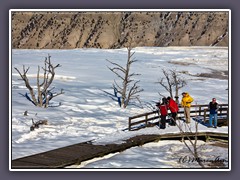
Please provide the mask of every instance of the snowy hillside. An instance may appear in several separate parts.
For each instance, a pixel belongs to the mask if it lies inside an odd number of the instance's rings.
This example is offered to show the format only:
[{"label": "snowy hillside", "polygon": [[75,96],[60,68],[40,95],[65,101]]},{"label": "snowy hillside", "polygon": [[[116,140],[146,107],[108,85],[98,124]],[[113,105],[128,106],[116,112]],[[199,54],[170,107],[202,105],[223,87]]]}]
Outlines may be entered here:
[{"label": "snowy hillside", "polygon": [[[156,83],[162,76],[162,69],[174,69],[182,73],[182,77],[186,79],[188,84],[180,91],[187,91],[195,100],[193,104],[208,104],[212,97],[217,98],[218,103],[228,103],[228,77],[225,75],[228,70],[228,48],[220,47],[139,47],[132,50],[135,52],[134,56],[138,61],[132,65],[132,72],[140,73],[142,75],[137,77],[140,81],[140,85],[144,90],[140,97],[144,108],[142,109],[137,106],[130,106],[125,109],[120,109],[117,102],[103,91],[113,94],[112,86],[113,80],[118,78],[106,67],[110,64],[105,59],[124,65],[127,59],[127,49],[121,49],[109,50],[105,49],[85,49],[63,50],[12,50],[12,82],[11,86],[12,96],[11,106],[12,110],[12,119],[10,119],[10,133],[11,159],[14,159],[77,143],[93,140],[97,143],[107,143],[107,141],[118,142],[130,136],[138,134],[158,133],[161,131],[155,127],[147,128],[137,132],[121,131],[128,127],[128,117],[141,113],[151,111],[149,107],[149,103],[154,105],[154,101],[158,101],[161,98],[158,93],[169,96],[160,85]],[[56,76],[52,84],[58,92],[62,87],[66,93],[55,98],[51,102],[55,105],[61,102],[61,106],[44,109],[35,107],[18,93],[24,94],[28,91],[14,68],[15,67],[21,70],[23,65],[30,68],[28,75],[31,79],[32,86],[37,83],[35,79],[38,65],[43,66],[45,57],[51,55],[52,64],[60,64],[63,66],[56,70]],[[34,131],[29,131],[32,124],[31,118],[38,120],[47,119],[50,124],[42,126]],[[218,78],[198,77],[200,73],[216,74]],[[219,131],[228,132],[228,128],[213,131]],[[116,166],[112,165],[109,167],[118,168],[118,163]],[[28,116],[22,114],[27,110]],[[141,156],[141,150],[136,152]],[[178,129],[171,129],[172,132]]]}]

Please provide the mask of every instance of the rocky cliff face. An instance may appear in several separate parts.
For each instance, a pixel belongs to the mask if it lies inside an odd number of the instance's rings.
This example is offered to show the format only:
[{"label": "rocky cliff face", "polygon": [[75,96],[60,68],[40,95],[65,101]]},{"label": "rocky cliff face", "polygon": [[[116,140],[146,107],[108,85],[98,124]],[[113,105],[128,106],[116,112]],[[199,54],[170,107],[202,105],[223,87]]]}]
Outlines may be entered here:
[{"label": "rocky cliff face", "polygon": [[99,12],[12,12],[12,48],[33,49],[58,49],[81,48],[119,48],[127,46],[130,42],[132,46],[215,46],[228,46],[228,25],[229,21],[228,16],[228,12],[104,12]]}]

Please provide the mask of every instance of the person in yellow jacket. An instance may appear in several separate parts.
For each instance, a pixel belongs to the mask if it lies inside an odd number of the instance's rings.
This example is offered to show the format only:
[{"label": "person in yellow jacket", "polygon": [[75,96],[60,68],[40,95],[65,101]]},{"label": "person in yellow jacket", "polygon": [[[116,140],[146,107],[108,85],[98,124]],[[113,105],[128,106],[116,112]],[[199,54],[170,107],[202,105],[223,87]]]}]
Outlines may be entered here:
[{"label": "person in yellow jacket", "polygon": [[184,92],[181,94],[183,95],[181,103],[181,105],[184,109],[184,113],[186,121],[186,123],[190,123],[191,119],[190,118],[190,111],[191,103],[192,103],[194,99],[188,94],[190,93]]}]

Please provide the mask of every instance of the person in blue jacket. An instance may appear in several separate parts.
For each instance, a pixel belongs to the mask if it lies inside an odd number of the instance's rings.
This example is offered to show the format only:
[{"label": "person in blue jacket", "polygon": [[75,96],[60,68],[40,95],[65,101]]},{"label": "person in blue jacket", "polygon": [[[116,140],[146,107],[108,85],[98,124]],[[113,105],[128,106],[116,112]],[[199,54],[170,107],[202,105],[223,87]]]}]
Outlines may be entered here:
[{"label": "person in blue jacket", "polygon": [[[216,103],[216,98],[212,98],[212,100],[209,104],[209,108],[208,106],[210,112],[209,115],[209,127],[212,127],[217,128],[217,114],[219,107],[217,101]],[[212,120],[214,119],[214,124],[212,124]]]}]

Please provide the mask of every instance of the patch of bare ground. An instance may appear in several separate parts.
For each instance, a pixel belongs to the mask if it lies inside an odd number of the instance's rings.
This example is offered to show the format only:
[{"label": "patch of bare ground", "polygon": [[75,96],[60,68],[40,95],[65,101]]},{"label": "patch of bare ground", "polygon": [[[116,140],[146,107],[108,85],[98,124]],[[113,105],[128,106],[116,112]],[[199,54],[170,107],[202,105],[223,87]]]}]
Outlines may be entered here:
[{"label": "patch of bare ground", "polygon": [[168,61],[168,63],[177,65],[188,66],[194,63],[183,62],[175,61]]},{"label": "patch of bare ground", "polygon": [[225,164],[223,163],[225,162],[219,161],[214,161],[209,164],[208,165],[209,168],[215,168],[213,169],[219,168],[220,169],[227,168]]},{"label": "patch of bare ground", "polygon": [[194,76],[199,77],[212,78],[216,79],[220,79],[227,80],[228,78],[228,71],[213,71],[210,73],[202,73],[194,75]]},{"label": "patch of bare ground", "polygon": [[199,77],[199,80],[205,80],[202,78],[211,78],[215,79],[228,80],[228,71],[221,71],[213,70],[209,73],[203,73],[191,74],[187,71],[181,71],[180,73],[189,75],[195,77]]},{"label": "patch of bare ground", "polygon": [[224,148],[228,148],[228,142],[224,142],[216,141],[215,142],[211,142],[210,145]]},{"label": "patch of bare ground", "polygon": [[[225,164],[227,160],[225,159],[216,158],[216,160],[211,162],[208,164],[208,168],[220,168],[218,169],[223,168],[229,168],[225,166],[227,165]],[[215,142],[210,142],[209,145],[214,146],[220,147],[223,148],[228,148],[228,142],[214,141]]]},{"label": "patch of bare ground", "polygon": [[[223,71],[211,70],[211,72],[209,73],[205,73],[191,74],[187,71],[182,71],[179,73],[185,74],[196,77],[200,77],[199,81],[200,80],[205,80],[200,78],[209,78],[220,79],[227,80],[228,78],[228,71]],[[193,63],[184,62],[174,61],[168,61],[168,63],[177,65],[188,66],[192,64],[195,64]]]}]

